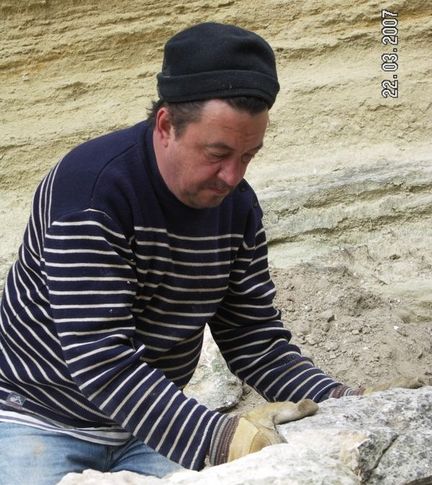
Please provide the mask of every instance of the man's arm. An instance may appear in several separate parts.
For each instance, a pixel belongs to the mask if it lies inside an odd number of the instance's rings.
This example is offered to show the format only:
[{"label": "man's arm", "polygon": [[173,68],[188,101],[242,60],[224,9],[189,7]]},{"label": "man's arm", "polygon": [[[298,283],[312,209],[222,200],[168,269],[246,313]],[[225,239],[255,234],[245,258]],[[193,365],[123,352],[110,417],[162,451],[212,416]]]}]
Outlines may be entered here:
[{"label": "man's arm", "polygon": [[253,387],[268,401],[297,401],[308,398],[318,403],[329,398],[339,398],[347,396],[357,396],[396,387],[417,388],[425,384],[421,378],[404,378],[379,385],[365,387],[350,387],[334,380],[313,365],[310,360],[302,356],[299,348],[290,343],[291,334],[283,325],[280,319],[280,312],[272,305],[275,289],[268,270],[266,236],[260,220],[257,216],[258,223],[252,239],[245,242],[235,262],[230,281],[229,291],[217,313],[209,323],[214,338],[233,373]]},{"label": "man's arm", "polygon": [[188,399],[162,372],[148,365],[142,358],[145,344],[137,337],[133,306],[138,284],[132,252],[125,237],[108,216],[100,211],[88,210],[68,215],[52,224],[45,239],[44,256],[44,271],[48,288],[53,320],[66,364],[72,378],[84,396],[106,416],[162,454],[186,467],[196,469],[202,468],[209,447],[213,429],[224,416],[209,410],[192,399]]},{"label": "man's arm", "polygon": [[280,319],[280,313],[273,305],[275,289],[268,270],[266,236],[259,217],[260,211],[256,209],[248,230],[253,233],[245,236],[245,241],[237,257],[231,274],[229,291],[217,313],[209,323],[214,338],[233,373],[257,390],[267,401],[283,401],[288,400],[296,402],[307,397],[317,402],[338,383],[314,366],[310,360],[302,356],[298,347],[290,343],[291,334],[283,325]]}]

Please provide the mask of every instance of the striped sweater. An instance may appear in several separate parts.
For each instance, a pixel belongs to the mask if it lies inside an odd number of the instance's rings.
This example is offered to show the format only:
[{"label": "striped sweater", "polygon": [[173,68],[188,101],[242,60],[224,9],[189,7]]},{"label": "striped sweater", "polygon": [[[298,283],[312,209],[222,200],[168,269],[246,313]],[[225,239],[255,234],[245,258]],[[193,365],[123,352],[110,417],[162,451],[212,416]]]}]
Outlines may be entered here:
[{"label": "striped sweater", "polygon": [[48,174],[36,191],[31,214],[17,260],[9,272],[1,302],[0,325],[0,401],[3,411],[2,420],[19,418],[31,425],[33,419],[73,433],[79,429],[82,437],[100,432],[101,442],[107,428],[128,436],[134,435],[162,454],[188,468],[199,469],[203,467],[213,430],[224,416],[203,406],[181,392],[194,372],[201,350],[204,327],[207,322],[232,372],[253,387],[269,401],[297,400],[308,397],[317,401],[337,383],[312,365],[290,341],[291,335],[282,325],[279,311],[272,305],[275,289],[268,272],[266,239],[261,220],[262,214],[254,192],[244,180],[217,208],[195,209],[185,206],[169,191],[158,170],[152,143],[152,130],[143,122],[131,127],[87,142],[74,149]]}]

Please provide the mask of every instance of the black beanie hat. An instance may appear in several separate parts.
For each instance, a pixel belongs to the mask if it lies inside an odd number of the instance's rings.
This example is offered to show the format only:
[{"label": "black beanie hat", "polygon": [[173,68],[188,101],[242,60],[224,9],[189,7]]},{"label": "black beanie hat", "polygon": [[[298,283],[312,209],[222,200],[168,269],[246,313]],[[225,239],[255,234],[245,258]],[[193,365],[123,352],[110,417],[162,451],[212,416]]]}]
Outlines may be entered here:
[{"label": "black beanie hat", "polygon": [[264,99],[270,108],[273,104],[279,89],[274,52],[268,43],[258,35],[236,26],[209,22],[196,25],[180,32],[172,37],[165,45],[162,72],[157,75],[159,97],[168,102],[181,102],[240,96],[254,96]]}]

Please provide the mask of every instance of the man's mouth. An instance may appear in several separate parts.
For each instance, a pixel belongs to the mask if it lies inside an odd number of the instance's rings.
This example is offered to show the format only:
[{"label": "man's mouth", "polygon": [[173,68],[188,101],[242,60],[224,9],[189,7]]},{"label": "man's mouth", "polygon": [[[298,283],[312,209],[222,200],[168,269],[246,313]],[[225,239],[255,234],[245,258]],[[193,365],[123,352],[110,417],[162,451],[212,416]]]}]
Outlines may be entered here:
[{"label": "man's mouth", "polygon": [[209,186],[208,188],[219,195],[227,195],[231,192],[232,188],[230,186],[224,185],[211,185],[213,186]]}]

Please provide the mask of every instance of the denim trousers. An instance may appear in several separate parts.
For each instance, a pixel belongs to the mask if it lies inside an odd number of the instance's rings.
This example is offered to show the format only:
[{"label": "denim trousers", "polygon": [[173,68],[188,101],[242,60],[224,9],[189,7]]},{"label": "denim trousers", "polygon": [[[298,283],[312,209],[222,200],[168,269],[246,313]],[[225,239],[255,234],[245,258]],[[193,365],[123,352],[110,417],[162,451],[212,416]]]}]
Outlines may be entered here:
[{"label": "denim trousers", "polygon": [[171,461],[135,438],[131,438],[123,446],[116,446],[104,445],[81,440],[65,434],[43,430],[25,425],[4,422],[0,422],[0,485],[56,485],[68,472],[80,473],[86,469],[92,469],[105,472],[129,471],[144,475],[161,477],[184,468]]}]

